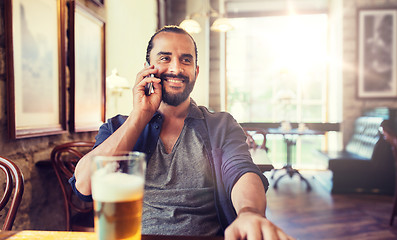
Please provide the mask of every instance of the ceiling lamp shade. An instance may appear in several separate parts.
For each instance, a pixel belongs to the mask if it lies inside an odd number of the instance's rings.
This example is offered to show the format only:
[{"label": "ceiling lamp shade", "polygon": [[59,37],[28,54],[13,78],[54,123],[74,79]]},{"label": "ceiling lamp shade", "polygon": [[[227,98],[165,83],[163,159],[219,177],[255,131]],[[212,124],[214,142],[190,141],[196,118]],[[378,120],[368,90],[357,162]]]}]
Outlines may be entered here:
[{"label": "ceiling lamp shade", "polygon": [[195,20],[187,18],[181,22],[179,26],[185,30],[189,33],[197,33],[201,32],[201,28],[199,23]]},{"label": "ceiling lamp shade", "polygon": [[[201,10],[202,11],[196,12],[186,16],[186,19],[181,22],[179,26],[187,31],[187,32],[192,33],[197,33],[201,32],[201,27],[199,23],[195,20],[193,20],[193,18],[198,17],[212,18],[217,18],[214,22],[210,28],[213,31],[222,32],[226,32],[233,29],[233,27],[230,23],[228,19],[224,17],[225,14],[223,8],[221,7],[221,12],[219,12],[213,9],[210,4],[210,0],[204,0],[204,3]],[[220,0],[220,6],[224,5],[224,1]]]},{"label": "ceiling lamp shade", "polygon": [[225,18],[222,17],[215,20],[211,27],[211,30],[219,32],[225,32],[229,31],[233,29],[233,26],[230,24],[229,19]]}]

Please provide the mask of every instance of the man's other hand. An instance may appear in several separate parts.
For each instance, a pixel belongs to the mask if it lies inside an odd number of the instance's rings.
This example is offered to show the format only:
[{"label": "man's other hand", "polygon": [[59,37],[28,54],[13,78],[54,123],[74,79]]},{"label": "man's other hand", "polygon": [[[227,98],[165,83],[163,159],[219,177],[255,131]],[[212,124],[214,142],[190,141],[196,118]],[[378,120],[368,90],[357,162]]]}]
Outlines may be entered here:
[{"label": "man's other hand", "polygon": [[290,240],[294,239],[270,221],[264,217],[257,213],[249,212],[245,212],[240,214],[235,220],[225,231],[225,240],[275,240]]}]

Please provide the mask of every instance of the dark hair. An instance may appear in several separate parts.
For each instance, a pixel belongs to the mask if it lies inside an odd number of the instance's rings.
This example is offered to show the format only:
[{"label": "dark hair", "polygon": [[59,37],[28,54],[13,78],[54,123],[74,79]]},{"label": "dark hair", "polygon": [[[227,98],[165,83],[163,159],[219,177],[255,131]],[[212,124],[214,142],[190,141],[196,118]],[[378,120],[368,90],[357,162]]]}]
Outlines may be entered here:
[{"label": "dark hair", "polygon": [[153,40],[159,33],[164,32],[170,32],[174,33],[185,34],[189,36],[192,40],[194,44],[196,58],[195,61],[196,66],[197,66],[197,62],[198,52],[196,43],[191,35],[186,31],[182,28],[178,26],[171,25],[169,26],[165,26],[156,32],[150,39],[148,43],[146,54],[146,60],[149,64],[150,62],[150,53],[153,47]]}]

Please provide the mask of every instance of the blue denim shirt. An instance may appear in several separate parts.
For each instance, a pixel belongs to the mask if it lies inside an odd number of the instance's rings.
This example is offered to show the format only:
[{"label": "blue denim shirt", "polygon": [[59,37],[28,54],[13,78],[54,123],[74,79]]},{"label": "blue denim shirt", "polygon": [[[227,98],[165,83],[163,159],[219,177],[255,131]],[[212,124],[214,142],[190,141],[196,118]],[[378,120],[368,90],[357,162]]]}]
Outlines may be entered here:
[{"label": "blue denim shirt", "polygon": [[[185,120],[186,126],[194,129],[198,134],[204,144],[211,168],[214,184],[214,195],[216,203],[217,214],[221,225],[224,230],[237,216],[231,201],[231,191],[234,185],[241,176],[248,172],[256,173],[261,179],[266,190],[269,184],[267,180],[259,169],[252,161],[246,142],[246,137],[241,127],[231,115],[225,112],[210,113],[205,107],[197,106],[192,99],[190,106],[188,115]],[[146,153],[149,160],[154,151],[158,141],[163,121],[163,116],[157,111],[145,127],[132,150]],[[94,148],[103,142],[125,122],[128,116],[117,115],[109,120],[100,127]],[[78,192],[75,186],[75,181],[74,176],[69,180],[75,193],[82,199],[86,201],[92,201],[91,196],[85,196]]]}]

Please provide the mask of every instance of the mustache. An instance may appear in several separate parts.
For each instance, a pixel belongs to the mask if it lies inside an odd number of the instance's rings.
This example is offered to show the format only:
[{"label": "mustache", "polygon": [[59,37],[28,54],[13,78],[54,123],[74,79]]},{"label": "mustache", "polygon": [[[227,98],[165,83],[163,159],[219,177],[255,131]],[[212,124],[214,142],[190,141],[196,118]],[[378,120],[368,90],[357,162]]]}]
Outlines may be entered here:
[{"label": "mustache", "polygon": [[167,79],[165,78],[175,78],[180,79],[187,82],[189,81],[189,77],[180,73],[178,75],[174,74],[169,74],[163,73],[165,74],[161,74],[160,79],[163,81]]}]

